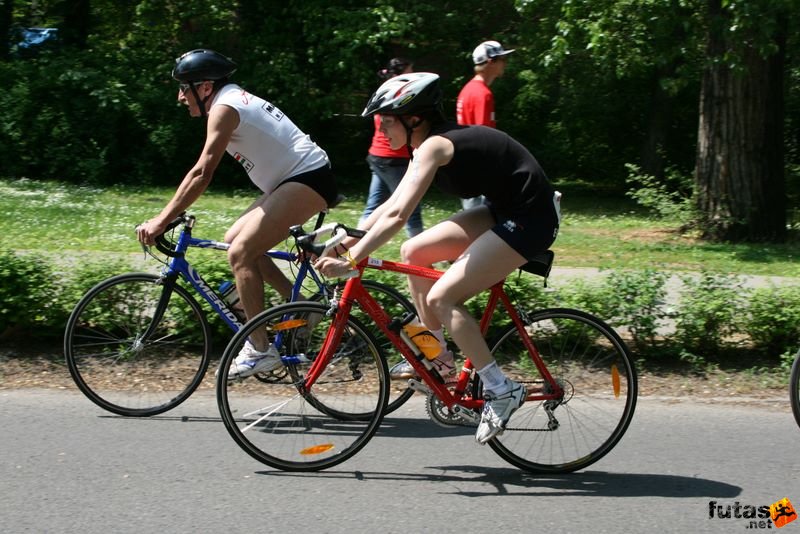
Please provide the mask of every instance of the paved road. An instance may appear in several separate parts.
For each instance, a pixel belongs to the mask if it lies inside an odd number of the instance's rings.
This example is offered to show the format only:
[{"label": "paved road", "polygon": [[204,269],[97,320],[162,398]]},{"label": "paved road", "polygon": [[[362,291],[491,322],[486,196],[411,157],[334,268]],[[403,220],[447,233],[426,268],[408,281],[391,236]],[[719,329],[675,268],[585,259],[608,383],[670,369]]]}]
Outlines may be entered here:
[{"label": "paved road", "polygon": [[[634,423],[616,450],[584,472],[561,476],[538,476],[521,472],[503,462],[489,448],[476,445],[465,429],[442,429],[424,419],[424,408],[417,398],[387,419],[379,434],[360,454],[330,471],[308,474],[277,472],[252,460],[232,442],[219,419],[213,395],[202,391],[170,413],[152,419],[126,419],[103,412],[74,391],[0,390],[0,445],[3,459],[0,517],[3,532],[159,533],[184,532],[463,532],[591,532],[733,532],[748,530],[749,519],[709,519],[709,502],[739,507],[769,505],[785,497],[800,507],[800,465],[797,460],[800,432],[786,407],[781,404],[701,404],[641,398]],[[799,522],[785,526],[785,532],[800,532]]]}]

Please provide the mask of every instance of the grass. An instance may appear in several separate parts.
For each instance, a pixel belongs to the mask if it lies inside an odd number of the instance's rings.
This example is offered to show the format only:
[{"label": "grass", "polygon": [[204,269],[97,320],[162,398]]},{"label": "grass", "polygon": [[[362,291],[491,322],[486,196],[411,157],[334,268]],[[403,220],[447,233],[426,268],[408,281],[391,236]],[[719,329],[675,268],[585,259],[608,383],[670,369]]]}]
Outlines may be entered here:
[{"label": "grass", "polygon": [[[776,245],[708,243],[680,232],[676,222],[655,219],[629,199],[610,196],[570,187],[564,189],[564,218],[561,233],[554,247],[557,267],[587,267],[609,269],[650,267],[663,271],[698,271],[703,269],[718,273],[791,277],[800,278],[797,234],[786,244]],[[88,256],[118,255],[124,259],[142,255],[134,233],[134,226],[158,213],[174,192],[174,187],[126,187],[94,188],[28,180],[0,180],[0,226],[4,248],[35,253],[56,264],[62,257],[72,261]],[[687,367],[693,369],[682,388],[735,395],[785,387],[786,373],[774,367],[774,361],[760,362],[748,355],[748,361],[736,361],[728,356],[721,357],[728,368],[715,361],[697,365],[676,362],[662,369],[658,361],[640,362],[644,390],[674,390],[674,377],[686,374]],[[198,218],[194,236],[211,239],[221,239],[229,225],[255,198],[256,191],[227,191],[212,187],[190,210]],[[427,227],[461,208],[458,201],[431,191],[424,200],[424,219]],[[366,181],[364,191],[344,191],[349,196],[327,219],[353,225],[357,223],[366,198]],[[397,259],[404,236],[403,231],[376,255],[388,259]]]},{"label": "grass", "polygon": [[[705,242],[691,235],[680,234],[677,223],[655,219],[627,198],[599,195],[592,192],[567,189],[563,202],[564,218],[560,235],[554,246],[558,267],[592,267],[609,269],[650,267],[666,271],[698,271],[702,269],[732,274],[800,277],[800,263],[796,235],[787,244],[722,244]],[[107,188],[82,187],[21,179],[0,181],[0,229],[5,247],[48,255],[52,253],[78,255],[88,252],[139,253],[134,234],[135,225],[158,213],[174,192],[174,187],[144,188],[117,187]],[[213,187],[190,210],[197,217],[196,236],[212,239],[221,239],[227,227],[255,197],[256,191],[222,191]],[[424,220],[427,227],[460,208],[457,200],[441,196],[432,190],[424,200]],[[329,219],[355,225],[365,204],[366,181],[364,191],[344,191],[349,197],[332,212]],[[404,236],[402,232],[381,250],[379,256],[397,260]]]}]

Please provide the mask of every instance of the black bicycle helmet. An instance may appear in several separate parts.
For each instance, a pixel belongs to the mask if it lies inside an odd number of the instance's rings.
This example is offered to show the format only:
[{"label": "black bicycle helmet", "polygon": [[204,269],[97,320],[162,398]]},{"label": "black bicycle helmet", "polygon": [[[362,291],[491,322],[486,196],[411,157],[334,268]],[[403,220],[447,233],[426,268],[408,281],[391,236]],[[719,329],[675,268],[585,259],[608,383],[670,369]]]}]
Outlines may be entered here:
[{"label": "black bicycle helmet", "polygon": [[209,80],[214,81],[230,77],[237,70],[237,65],[229,58],[215,51],[206,49],[196,49],[185,53],[176,59],[176,64],[172,72],[172,77],[178,81],[184,83],[200,82]]},{"label": "black bicycle helmet", "polygon": [[438,75],[431,73],[420,72],[399,75],[384,82],[372,96],[361,114],[364,118],[375,114],[400,115],[425,115],[440,108],[442,97]]}]

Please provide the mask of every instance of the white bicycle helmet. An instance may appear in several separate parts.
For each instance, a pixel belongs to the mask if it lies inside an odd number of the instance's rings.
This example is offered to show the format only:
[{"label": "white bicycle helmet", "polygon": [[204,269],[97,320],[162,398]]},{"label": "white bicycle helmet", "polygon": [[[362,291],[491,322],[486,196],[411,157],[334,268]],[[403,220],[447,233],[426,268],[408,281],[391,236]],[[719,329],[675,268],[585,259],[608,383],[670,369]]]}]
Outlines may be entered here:
[{"label": "white bicycle helmet", "polygon": [[438,74],[419,72],[399,75],[384,82],[372,96],[361,114],[364,118],[375,114],[402,115],[421,115],[439,108],[442,98]]}]

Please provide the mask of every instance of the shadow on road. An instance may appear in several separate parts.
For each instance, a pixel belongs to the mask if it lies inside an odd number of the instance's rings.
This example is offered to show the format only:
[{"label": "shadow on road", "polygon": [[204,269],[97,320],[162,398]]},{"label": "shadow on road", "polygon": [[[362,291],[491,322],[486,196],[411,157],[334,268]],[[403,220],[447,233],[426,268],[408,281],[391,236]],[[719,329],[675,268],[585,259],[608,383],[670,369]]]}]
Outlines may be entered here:
[{"label": "shadow on road", "polygon": [[[560,475],[534,474],[510,468],[467,465],[438,465],[413,468],[416,472],[350,471],[329,470],[310,473],[300,473],[277,471],[256,471],[261,475],[275,477],[311,477],[321,479],[350,479],[358,481],[400,481],[445,482],[442,493],[474,497],[506,495],[513,496],[562,496],[610,497],[733,498],[741,493],[741,488],[727,483],[702,478],[660,474],[615,473],[599,471],[589,471]],[[473,427],[441,427],[426,419],[393,417],[389,416],[383,422],[375,437],[395,439],[422,438],[442,438],[458,436],[470,436],[475,432]],[[206,423],[222,423],[218,417],[160,415],[139,420],[144,421]],[[470,440],[464,446],[477,446]],[[100,417],[121,418],[112,414]]]},{"label": "shadow on road", "polygon": [[615,473],[592,471],[560,475],[538,475],[524,472],[511,468],[498,468],[474,466],[450,465],[423,467],[431,473],[409,473],[342,471],[328,471],[313,473],[296,473],[276,471],[258,471],[260,475],[279,477],[314,477],[328,479],[350,479],[364,481],[417,481],[450,483],[444,488],[453,488],[456,483],[461,490],[441,492],[469,497],[496,496],[500,495],[519,496],[653,497],[690,498],[734,498],[742,492],[740,487],[708,479],[672,475]]},{"label": "shadow on road", "polygon": [[[468,465],[442,465],[419,467],[424,472],[407,472],[325,471],[313,473],[297,473],[277,471],[258,471],[260,475],[282,477],[311,477],[379,481],[418,481],[451,483],[444,488],[460,488],[456,491],[441,492],[472,497],[505,495],[524,496],[557,496],[640,497],[644,496],[690,498],[707,497],[712,498],[730,498],[738,496],[742,491],[741,487],[713,480],[675,475],[623,473],[589,471],[560,475],[532,474],[511,467],[503,468]],[[426,419],[396,418],[389,416],[382,424],[376,435],[383,438],[443,438],[463,435],[471,436],[476,429],[469,427],[441,427]],[[469,445],[476,445],[470,440]]]}]

